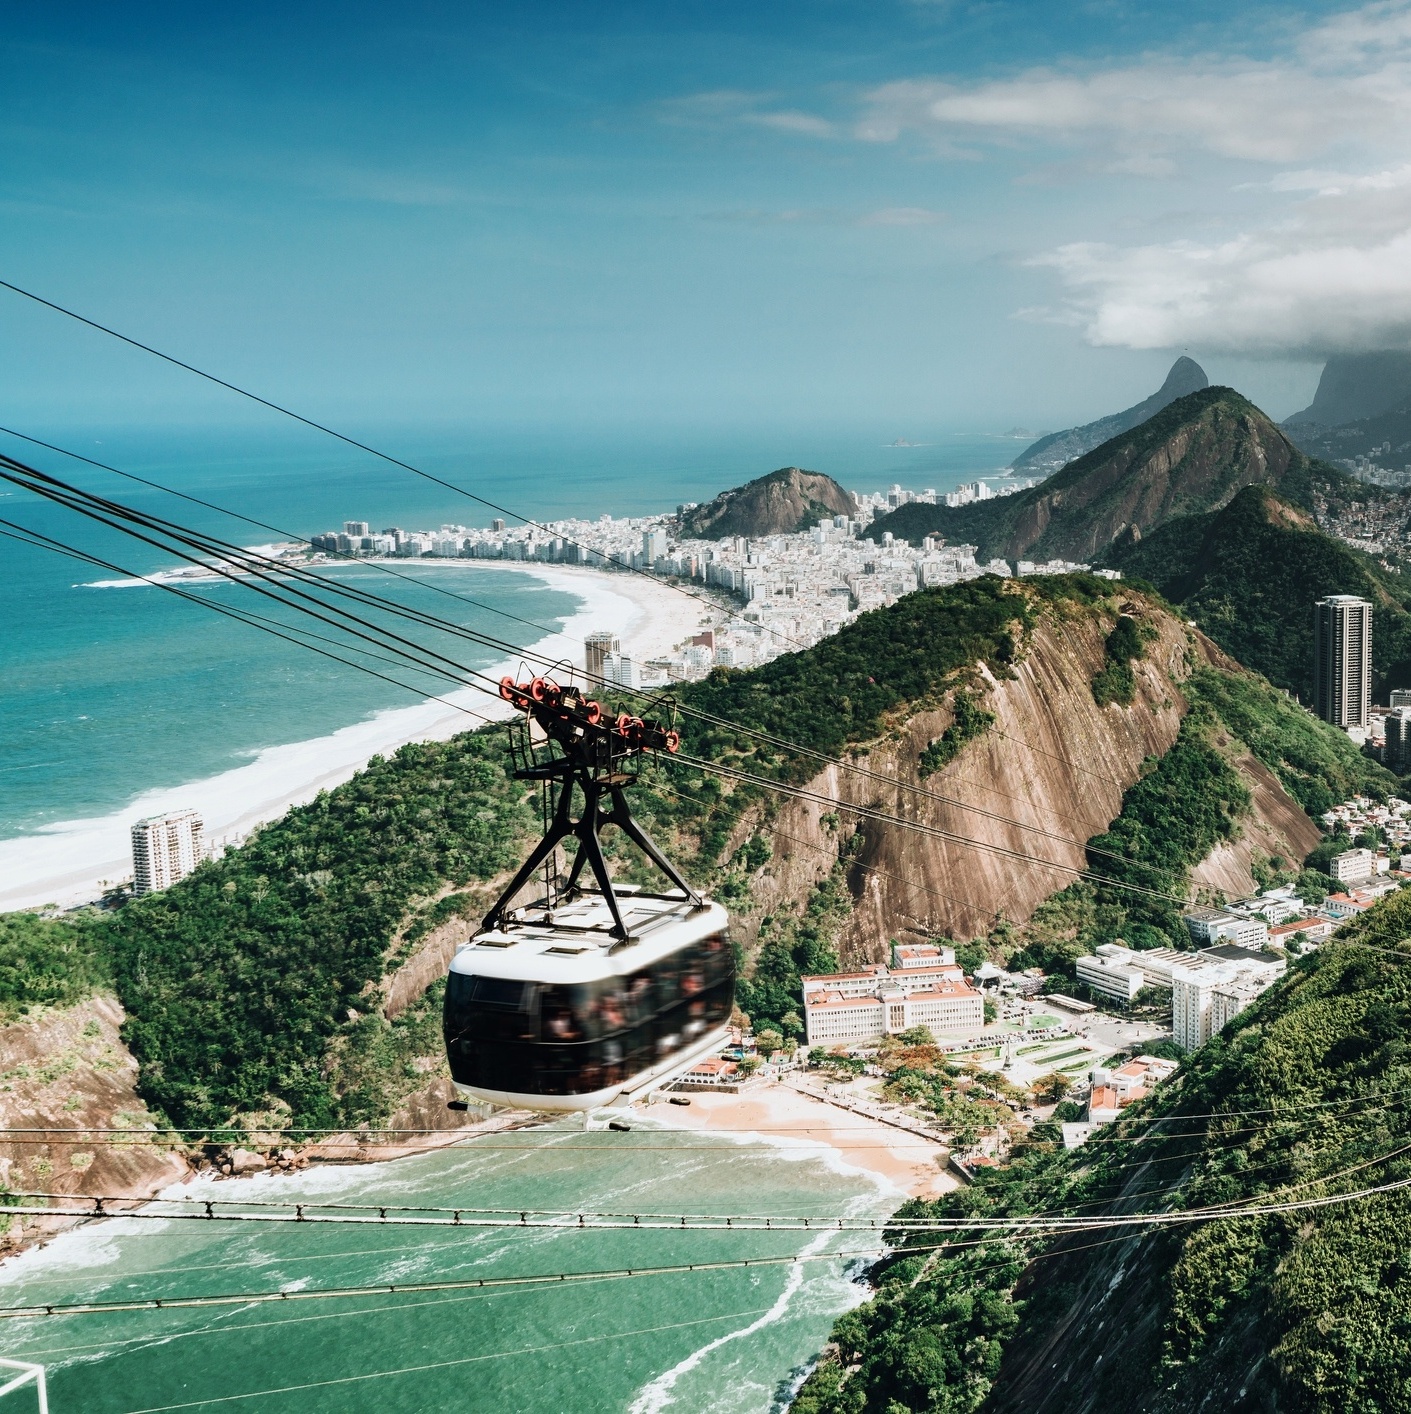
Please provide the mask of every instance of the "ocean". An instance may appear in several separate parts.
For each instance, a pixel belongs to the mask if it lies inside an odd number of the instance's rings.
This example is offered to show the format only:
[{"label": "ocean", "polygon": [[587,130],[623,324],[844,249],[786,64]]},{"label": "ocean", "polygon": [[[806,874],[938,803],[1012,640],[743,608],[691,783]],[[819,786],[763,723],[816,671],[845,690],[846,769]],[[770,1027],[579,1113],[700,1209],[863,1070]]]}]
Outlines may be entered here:
[{"label": "ocean", "polygon": [[[119,1219],[76,1230],[0,1266],[0,1305],[97,1301],[615,1270],[771,1256],[840,1254],[835,1260],[472,1292],[429,1292],[292,1303],[44,1317],[0,1322],[0,1355],[46,1365],[53,1414],[129,1414],[253,1407],[313,1414],[383,1411],[490,1411],[519,1414],[607,1411],[759,1414],[784,1407],[837,1316],[866,1297],[857,1279],[877,1243],[870,1235],[632,1231],[503,1231],[236,1224]],[[477,1140],[456,1148],[384,1164],[185,1185],[181,1194],[242,1201],[553,1208],[622,1212],[883,1216],[896,1207],[898,1195],[803,1146],[652,1129],[650,1119],[627,1133],[581,1132],[571,1123]]]},{"label": "ocean", "polygon": [[[396,688],[150,587],[109,588],[115,575],[6,538],[0,543],[0,842],[72,821],[103,819],[151,791],[214,777],[282,744],[311,742],[409,700]],[[936,434],[927,444],[898,448],[885,445],[882,435],[677,438],[467,434],[457,437],[381,436],[388,449],[441,477],[535,518],[645,514],[706,497],[782,464],[800,464],[830,473],[851,489],[877,491],[893,483],[944,490],[1007,463],[1023,444],[1009,438]],[[312,433],[274,436],[246,429],[201,435],[163,431],[87,434],[48,429],[35,435],[303,537],[356,519],[415,528],[488,523],[493,512],[452,492]],[[500,609],[557,631],[578,606],[575,597],[519,571],[487,572],[477,565],[455,589],[490,606],[482,611],[369,570],[347,571],[368,588],[522,645],[533,631],[491,612]],[[267,543],[272,534],[5,437],[0,440],[9,454],[102,494],[243,545]],[[11,488],[0,489],[0,514],[140,574],[177,567],[171,558]],[[224,583],[193,591],[218,603],[251,605],[249,591]],[[485,668],[498,655],[459,644],[456,652],[473,668]]]}]

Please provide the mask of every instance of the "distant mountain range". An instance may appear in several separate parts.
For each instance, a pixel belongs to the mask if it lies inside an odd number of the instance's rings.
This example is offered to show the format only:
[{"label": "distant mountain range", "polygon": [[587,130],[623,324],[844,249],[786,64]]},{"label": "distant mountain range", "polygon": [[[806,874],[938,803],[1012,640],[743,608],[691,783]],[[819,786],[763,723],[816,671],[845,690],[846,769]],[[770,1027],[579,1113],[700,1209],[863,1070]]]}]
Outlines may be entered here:
[{"label": "distant mountain range", "polygon": [[1036,486],[1004,498],[954,508],[911,503],[874,522],[868,533],[879,539],[886,530],[915,544],[928,533],[978,545],[980,558],[1098,560],[1119,542],[1136,542],[1170,520],[1219,509],[1246,485],[1266,485],[1294,504],[1312,509],[1315,490],[1337,500],[1354,484],[1345,472],[1305,455],[1272,420],[1232,388],[1210,387],[1177,399],[1138,427],[1110,439]]},{"label": "distant mountain range", "polygon": [[1313,403],[1282,424],[1303,451],[1335,462],[1363,457],[1389,469],[1400,470],[1411,463],[1411,354],[1395,350],[1331,358],[1325,365]]},{"label": "distant mountain range", "polygon": [[796,467],[779,469],[744,485],[721,493],[710,502],[690,508],[678,518],[679,537],[717,540],[735,536],[757,537],[793,533],[810,528],[816,521],[840,515],[854,516],[858,509],[853,495],[828,476]]},{"label": "distant mountain range", "polygon": [[1176,360],[1160,390],[1135,406],[1084,425],[1045,435],[1028,447],[1011,465],[1014,470],[1046,472],[1055,470],[1116,436],[1138,426],[1174,401],[1209,386],[1205,371],[1190,358],[1184,356]]}]

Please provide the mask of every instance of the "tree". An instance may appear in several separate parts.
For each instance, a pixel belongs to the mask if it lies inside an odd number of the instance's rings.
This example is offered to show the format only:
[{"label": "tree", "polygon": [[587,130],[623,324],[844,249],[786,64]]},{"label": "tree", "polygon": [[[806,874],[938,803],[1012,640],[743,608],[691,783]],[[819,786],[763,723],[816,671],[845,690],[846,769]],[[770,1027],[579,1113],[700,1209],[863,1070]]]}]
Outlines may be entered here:
[{"label": "tree", "polygon": [[935,1038],[929,1027],[922,1025],[909,1028],[897,1034],[896,1039],[906,1046],[935,1045]]},{"label": "tree", "polygon": [[1061,1101],[1071,1086],[1071,1080],[1061,1072],[1053,1072],[1039,1078],[1034,1085],[1035,1097],[1047,1103]]},{"label": "tree", "polygon": [[780,1019],[780,1023],[783,1034],[787,1037],[796,1038],[803,1035],[805,1028],[803,1022],[796,1011],[788,1011]]},{"label": "tree", "polygon": [[784,1038],[779,1032],[771,1029],[766,1029],[756,1034],[755,1043],[759,1053],[767,1059],[771,1054],[784,1048]]},{"label": "tree", "polygon": [[990,1025],[997,1019],[998,1013],[998,1008],[997,1004],[993,999],[985,998],[983,1002],[983,1020],[985,1025]]}]

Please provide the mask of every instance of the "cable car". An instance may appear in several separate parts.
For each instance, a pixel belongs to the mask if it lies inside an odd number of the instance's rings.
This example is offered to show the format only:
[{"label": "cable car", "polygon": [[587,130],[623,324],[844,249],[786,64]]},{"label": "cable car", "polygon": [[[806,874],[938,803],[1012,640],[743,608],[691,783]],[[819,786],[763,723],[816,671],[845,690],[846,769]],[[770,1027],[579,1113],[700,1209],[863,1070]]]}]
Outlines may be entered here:
[{"label": "cable car", "polygon": [[[500,693],[525,715],[511,724],[516,779],[557,784],[557,800],[543,837],[472,936],[458,949],[449,967],[443,1023],[448,1060],[457,1091],[478,1100],[543,1111],[579,1111],[627,1102],[664,1083],[726,1044],[734,994],[734,962],[726,910],[693,889],[632,818],[625,796],[647,751],[679,749],[679,735],[666,725],[622,714],[611,718],[581,693],[542,677],[520,684],[505,678]],[[599,831],[614,824],[666,875],[673,889],[660,893],[612,881],[601,850]],[[570,836],[579,845],[566,884],[527,906],[512,907],[515,897]],[[597,888],[579,883],[587,865]]]}]

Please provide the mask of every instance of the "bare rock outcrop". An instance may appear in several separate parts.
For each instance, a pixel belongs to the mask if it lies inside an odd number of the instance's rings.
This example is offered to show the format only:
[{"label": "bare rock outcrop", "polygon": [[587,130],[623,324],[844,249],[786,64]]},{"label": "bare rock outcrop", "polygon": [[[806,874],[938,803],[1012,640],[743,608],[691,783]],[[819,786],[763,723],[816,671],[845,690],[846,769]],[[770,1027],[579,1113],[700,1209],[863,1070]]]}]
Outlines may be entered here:
[{"label": "bare rock outcrop", "polygon": [[[773,826],[774,858],[752,881],[752,909],[743,921],[747,946],[761,915],[797,905],[837,859],[838,831],[859,828],[863,840],[849,871],[855,906],[841,943],[846,961],[883,961],[890,941],[945,935],[961,939],[985,934],[1000,917],[1022,923],[1046,897],[1069,884],[1086,864],[1086,843],[1119,815],[1123,795],[1142,775],[1144,763],[1171,748],[1189,705],[1181,687],[1196,664],[1239,669],[1213,645],[1175,616],[1134,596],[1124,606],[1156,630],[1143,658],[1135,664],[1136,692],[1131,706],[1096,705],[1091,680],[1102,666],[1110,615],[1042,619],[1011,674],[1000,677],[981,664],[977,691],[997,721],[941,771],[922,781],[917,773],[922,752],[951,722],[949,709],[916,714],[856,762],[867,774],[831,766],[810,781],[808,790],[858,808],[916,820],[926,832],[907,830],[811,802],[789,801]],[[1251,792],[1252,809],[1237,840],[1222,846],[1195,872],[1195,887],[1236,895],[1252,891],[1255,857],[1301,858],[1318,842],[1318,829],[1262,763],[1241,748],[1230,757]]]},{"label": "bare rock outcrop", "polygon": [[[73,1007],[40,1011],[0,1028],[0,1129],[0,1178],[10,1190],[71,1195],[145,1195],[185,1176],[189,1170],[184,1149],[141,1133],[156,1124],[136,1092],[137,1064],[118,1034],[125,1017],[120,1003],[110,994],[98,994]],[[31,1224],[22,1233],[15,1217],[5,1239],[12,1245],[34,1233]],[[112,1130],[137,1131],[113,1135]]]}]

